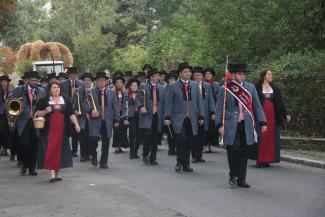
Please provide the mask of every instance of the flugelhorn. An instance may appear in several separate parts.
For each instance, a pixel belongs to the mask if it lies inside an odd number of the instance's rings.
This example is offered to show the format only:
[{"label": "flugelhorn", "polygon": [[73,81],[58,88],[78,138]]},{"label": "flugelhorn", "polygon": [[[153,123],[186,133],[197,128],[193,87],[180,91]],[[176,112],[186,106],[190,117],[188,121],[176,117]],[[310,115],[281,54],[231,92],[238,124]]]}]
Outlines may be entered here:
[{"label": "flugelhorn", "polygon": [[94,100],[92,93],[90,93],[92,92],[88,93],[86,97],[87,97],[87,101],[91,109],[91,110],[95,110],[95,112],[98,112],[97,107]]},{"label": "flugelhorn", "polygon": [[78,109],[79,115],[81,114],[81,110],[80,101],[78,90],[76,90],[73,95],[73,105],[76,106],[74,107]]},{"label": "flugelhorn", "polygon": [[16,99],[12,99],[8,100],[7,105],[7,114],[8,124],[11,129],[14,129],[16,124],[16,121],[21,114],[23,110],[23,105],[22,98],[18,98]]}]

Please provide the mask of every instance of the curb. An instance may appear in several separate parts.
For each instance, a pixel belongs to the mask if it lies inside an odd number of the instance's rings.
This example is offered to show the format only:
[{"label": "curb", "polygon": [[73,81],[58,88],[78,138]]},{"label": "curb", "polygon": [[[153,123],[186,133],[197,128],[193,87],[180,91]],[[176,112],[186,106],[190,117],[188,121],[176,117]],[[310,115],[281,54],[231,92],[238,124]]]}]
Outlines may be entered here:
[{"label": "curb", "polygon": [[293,163],[309,166],[318,168],[325,169],[325,161],[314,160],[312,159],[300,157],[296,157],[288,155],[282,154],[281,159],[281,160]]}]

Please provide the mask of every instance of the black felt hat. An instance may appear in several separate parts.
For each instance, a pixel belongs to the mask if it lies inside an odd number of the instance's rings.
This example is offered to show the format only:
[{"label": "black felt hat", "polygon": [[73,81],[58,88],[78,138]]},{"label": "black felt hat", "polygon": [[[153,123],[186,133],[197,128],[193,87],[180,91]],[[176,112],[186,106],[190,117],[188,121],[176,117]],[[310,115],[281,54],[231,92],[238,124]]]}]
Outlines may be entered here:
[{"label": "black felt hat", "polygon": [[5,80],[9,82],[11,81],[11,80],[8,75],[4,75],[0,76],[0,81]]},{"label": "black felt hat", "polygon": [[165,70],[160,70],[159,73],[159,75],[165,75],[166,77],[167,73]]},{"label": "black felt hat", "polygon": [[24,85],[24,81],[22,80],[18,80],[17,86],[18,85],[19,86],[23,86]]},{"label": "black felt hat", "polygon": [[198,67],[193,67],[193,75],[195,73],[199,73],[204,74],[204,69],[205,68],[201,67],[196,66]]},{"label": "black felt hat", "polygon": [[47,74],[47,79],[48,81],[54,78],[57,78],[56,73],[54,72],[52,73]]},{"label": "black felt hat", "polygon": [[68,74],[75,73],[77,74],[78,73],[77,68],[78,67],[72,66],[71,66],[67,68],[67,72]]},{"label": "black felt hat", "polygon": [[141,77],[146,77],[146,73],[142,71],[138,72],[137,78],[138,76],[138,78]]},{"label": "black felt hat", "polygon": [[152,68],[151,70],[147,72],[147,79],[148,79],[152,76],[156,74],[159,74],[158,70],[156,68]]},{"label": "black felt hat", "polygon": [[121,77],[125,76],[124,75],[121,71],[117,70],[118,71],[115,71],[113,75],[113,80],[114,78],[115,77],[120,76]]},{"label": "black felt hat", "polygon": [[192,72],[193,68],[193,67],[188,64],[190,63],[186,62],[183,62],[178,65],[178,69],[177,70],[179,74],[181,72],[185,69],[190,69]]},{"label": "black felt hat", "polygon": [[109,78],[105,72],[97,72],[96,75],[95,80],[96,78],[96,80],[100,78],[104,78],[108,80]]},{"label": "black felt hat", "polygon": [[29,71],[28,73],[27,71],[25,78],[36,78],[40,79],[41,78],[39,72],[37,71]]},{"label": "black felt hat", "polygon": [[171,71],[167,74],[166,79],[173,78],[175,78],[175,80],[178,79],[178,75],[177,70],[173,70]]},{"label": "black felt hat", "polygon": [[140,82],[136,77],[133,77],[129,79],[126,86],[128,89],[132,83],[136,82],[138,86],[139,87],[141,83]]},{"label": "black felt hat", "polygon": [[68,78],[67,74],[63,72],[60,72],[58,75],[58,77],[61,77]]},{"label": "black felt hat", "polygon": [[115,76],[117,77],[114,77],[112,82],[115,86],[116,81],[118,80],[122,80],[123,85],[125,82],[125,81],[124,77],[120,76]]},{"label": "black felt hat", "polygon": [[84,72],[80,78],[82,80],[85,78],[90,78],[93,82],[94,78],[93,75],[91,73],[87,72],[85,72],[85,74]]},{"label": "black felt hat", "polygon": [[216,73],[214,69],[212,68],[206,68],[204,71],[204,75],[208,72],[209,72],[213,75],[211,76],[215,76]]},{"label": "black felt hat", "polygon": [[125,73],[125,77],[126,76],[130,77],[133,76],[133,72],[131,71],[126,71]]},{"label": "black felt hat", "polygon": [[231,62],[229,63],[228,64],[228,68],[229,72],[233,73],[240,72],[249,72],[247,64],[239,62]]}]

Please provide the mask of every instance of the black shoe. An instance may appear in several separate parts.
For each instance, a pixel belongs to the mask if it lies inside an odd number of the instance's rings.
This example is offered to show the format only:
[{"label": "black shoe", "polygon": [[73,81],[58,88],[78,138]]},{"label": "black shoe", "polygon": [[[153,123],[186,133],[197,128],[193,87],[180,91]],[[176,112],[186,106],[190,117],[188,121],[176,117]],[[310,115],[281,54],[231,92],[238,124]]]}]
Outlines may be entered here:
[{"label": "black shoe", "polygon": [[262,168],[262,164],[257,162],[256,163],[256,167],[258,168]]},{"label": "black shoe", "polygon": [[183,168],[183,172],[193,172],[194,171],[189,165],[188,167],[184,168],[186,167]]},{"label": "black shoe", "polygon": [[56,178],[52,178],[48,181],[51,183],[55,183],[57,181]]},{"label": "black shoe", "polygon": [[238,186],[237,182],[238,178],[236,177],[230,177],[229,180],[229,182],[228,182],[231,188],[237,188]]},{"label": "black shoe", "polygon": [[85,162],[86,160],[84,157],[80,157],[80,162]]},{"label": "black shoe", "polygon": [[34,170],[36,169],[29,169],[29,175],[32,176],[36,176],[39,174]]},{"label": "black shoe", "polygon": [[182,170],[182,166],[181,163],[178,162],[175,167],[175,171],[178,172],[180,172]]},{"label": "black shoe", "polygon": [[108,168],[107,164],[100,164],[100,168],[103,169],[108,169]]},{"label": "black shoe", "polygon": [[198,162],[202,163],[207,162],[202,158],[201,158],[197,160]]},{"label": "black shoe", "polygon": [[143,158],[143,162],[146,166],[149,162],[148,157],[146,156],[144,156]]},{"label": "black shoe", "polygon": [[92,159],[92,164],[93,166],[97,166],[98,164],[98,163],[97,159]]},{"label": "black shoe", "polygon": [[158,162],[156,161],[150,161],[150,164],[153,165],[158,165]]},{"label": "black shoe", "polygon": [[15,157],[16,156],[12,155],[10,157],[10,161],[14,161]]},{"label": "black shoe", "polygon": [[198,160],[196,159],[192,159],[192,163],[198,163]]},{"label": "black shoe", "polygon": [[268,163],[266,163],[261,166],[265,167],[269,167],[272,166]]},{"label": "black shoe", "polygon": [[22,162],[20,161],[18,161],[18,163],[16,165],[17,168],[20,168],[22,166]]},{"label": "black shoe", "polygon": [[245,182],[241,183],[238,183],[238,187],[245,188],[250,188],[250,185]]},{"label": "black shoe", "polygon": [[53,179],[55,179],[55,181],[62,181],[63,179],[59,177],[57,177]]},{"label": "black shoe", "polygon": [[26,173],[27,168],[23,166],[22,166],[20,170],[20,175],[25,175]]}]

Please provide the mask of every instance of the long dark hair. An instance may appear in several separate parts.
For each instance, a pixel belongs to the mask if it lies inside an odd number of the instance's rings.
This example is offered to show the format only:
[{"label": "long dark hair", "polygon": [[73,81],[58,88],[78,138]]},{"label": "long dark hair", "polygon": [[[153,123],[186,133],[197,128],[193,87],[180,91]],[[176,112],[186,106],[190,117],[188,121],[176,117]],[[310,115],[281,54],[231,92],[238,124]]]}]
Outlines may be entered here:
[{"label": "long dark hair", "polygon": [[46,95],[45,95],[47,99],[49,99],[51,95],[51,87],[54,85],[58,85],[60,89],[60,96],[62,96],[62,89],[59,81],[57,80],[51,80],[48,84],[46,92]]},{"label": "long dark hair", "polygon": [[259,80],[258,78],[257,84],[263,84],[264,80],[265,77],[268,71],[273,71],[269,68],[266,68],[262,70],[259,75]]}]

